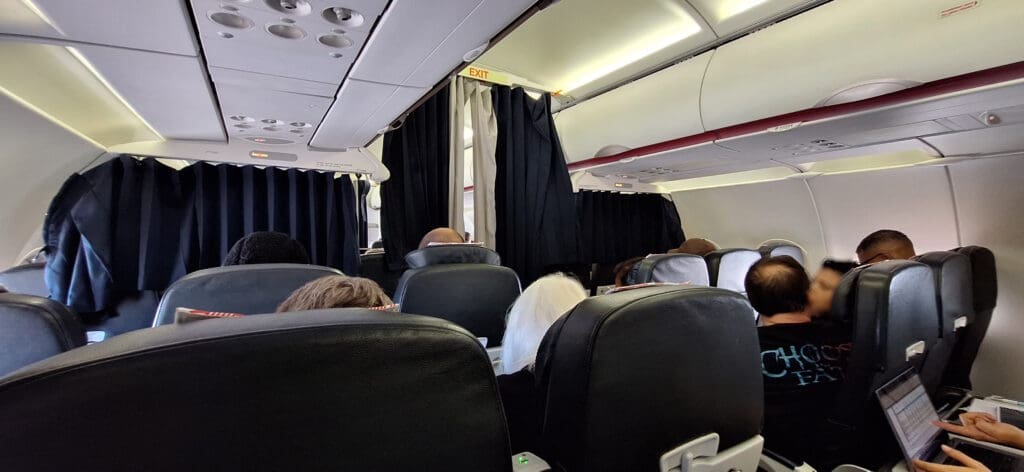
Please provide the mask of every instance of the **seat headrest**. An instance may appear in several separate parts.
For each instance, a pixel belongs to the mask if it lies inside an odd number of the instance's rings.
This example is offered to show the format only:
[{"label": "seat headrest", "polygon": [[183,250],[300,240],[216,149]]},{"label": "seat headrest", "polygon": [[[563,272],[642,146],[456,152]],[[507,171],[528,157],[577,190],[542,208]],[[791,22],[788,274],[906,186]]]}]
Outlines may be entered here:
[{"label": "seat headrest", "polygon": [[401,307],[401,312],[439,317],[458,324],[478,337],[488,337],[488,346],[500,345],[504,332],[507,311],[521,293],[521,287],[517,274],[512,270],[502,265],[474,264],[443,264],[406,270],[399,281],[394,301]]},{"label": "seat headrest", "polygon": [[34,263],[15,266],[0,272],[0,285],[3,285],[9,292],[42,297],[49,297],[49,291],[45,282],[45,263]]},{"label": "seat headrest", "polygon": [[742,293],[746,292],[744,283],[746,275],[752,265],[762,258],[759,252],[747,249],[721,249],[710,253],[704,256],[708,266],[711,285]]},{"label": "seat headrest", "polygon": [[973,304],[976,312],[990,311],[995,308],[998,295],[998,286],[996,264],[994,255],[990,249],[978,246],[967,246],[953,250],[970,258],[973,281]]},{"label": "seat headrest", "polygon": [[714,431],[721,436],[720,451],[759,434],[763,405],[763,390],[759,344],[750,305],[739,293],[704,287],[656,286],[635,289],[586,299],[549,328],[538,353],[536,370],[542,398],[546,398],[541,456],[566,470],[657,470],[660,455],[679,445]]},{"label": "seat headrest", "polygon": [[793,258],[802,265],[805,263],[803,250],[798,246],[791,244],[778,242],[765,244],[758,248],[758,252],[765,258],[785,255]]},{"label": "seat headrest", "polygon": [[462,264],[475,263],[501,266],[501,259],[497,252],[487,248],[472,244],[451,244],[447,245],[432,246],[409,252],[405,257],[407,265],[412,269],[443,264]]},{"label": "seat headrest", "polygon": [[640,261],[635,267],[636,274],[633,283],[687,283],[694,286],[710,286],[707,264],[701,256],[686,254],[659,254],[649,256]]},{"label": "seat headrest", "polygon": [[1,293],[0,298],[0,377],[20,368],[85,344],[86,336],[79,318],[66,306],[50,299],[27,295],[8,293]]},{"label": "seat headrest", "polygon": [[[149,471],[216,470],[422,470],[425,459],[447,470],[512,470],[507,430],[489,357],[473,335],[443,320],[360,309],[337,309],[214,320],[135,331],[49,359],[0,381],[0,462],[5,470],[105,470],[118,463]],[[53,454],[54,444],[61,444],[61,454]]]},{"label": "seat headrest", "polygon": [[[956,317],[965,316],[969,320],[973,320],[974,311],[973,294],[973,282],[970,259],[965,255],[949,251],[927,252],[911,259],[924,264],[932,269],[937,289],[937,295],[940,308],[944,314],[943,321],[951,323]],[[945,326],[942,331],[950,332],[955,330],[955,326]]]},{"label": "seat headrest", "polygon": [[301,264],[252,264],[211,268],[193,272],[173,283],[162,296],[157,311],[154,326],[173,323],[175,309],[181,307],[224,312],[232,312],[245,314],[270,313],[295,290],[305,284],[318,278],[331,275],[342,275],[340,271],[329,267]]}]

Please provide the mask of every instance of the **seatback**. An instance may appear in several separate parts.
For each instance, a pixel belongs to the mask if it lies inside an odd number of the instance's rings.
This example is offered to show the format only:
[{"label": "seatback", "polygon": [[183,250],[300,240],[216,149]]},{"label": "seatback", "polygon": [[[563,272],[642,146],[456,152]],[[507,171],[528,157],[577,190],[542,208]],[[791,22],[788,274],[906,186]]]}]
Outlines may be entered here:
[{"label": "seatback", "polygon": [[0,273],[0,285],[3,285],[9,292],[40,297],[49,297],[49,291],[44,280],[45,263],[30,263],[8,268]]},{"label": "seatback", "polygon": [[393,297],[397,289],[398,281],[402,274],[402,270],[393,270],[388,266],[384,252],[373,252],[361,255],[360,276],[377,282],[389,297]]},{"label": "seatback", "polygon": [[762,245],[758,248],[758,252],[765,258],[785,255],[793,258],[802,265],[805,265],[804,254],[802,249],[795,245],[783,242],[770,242]]},{"label": "seatback", "polygon": [[0,377],[11,372],[33,363],[86,344],[85,333],[78,317],[66,306],[50,299],[28,295],[5,293],[0,295]]},{"label": "seatback", "polygon": [[208,470],[484,470],[511,471],[511,455],[505,421],[488,355],[473,336],[452,324],[435,319],[358,309],[338,309],[202,321],[137,331],[49,359],[0,382],[0,470],[136,470],[159,471]]},{"label": "seatback", "polygon": [[891,260],[854,269],[845,275],[834,296],[832,314],[837,320],[846,322],[852,328],[852,347],[844,378],[830,422],[837,427],[836,433],[842,437],[828,439],[828,445],[835,449],[830,455],[866,466],[876,465],[890,453],[897,454],[891,432],[882,414],[874,391],[911,367],[919,372],[937,341],[939,329],[937,298],[932,270],[924,264],[903,260]]},{"label": "seatback", "polygon": [[541,397],[545,399],[541,455],[558,470],[583,471],[658,470],[658,457],[677,446],[712,432],[720,435],[722,450],[758,436],[763,408],[763,388],[758,338],[748,302],[735,292],[705,287],[656,286],[632,289],[585,300],[551,326],[538,351],[536,374]]},{"label": "seatback", "polygon": [[968,246],[953,250],[967,257],[970,261],[972,280],[973,319],[969,319],[966,327],[959,330],[946,373],[943,385],[968,389],[972,388],[970,377],[971,370],[981,344],[987,332],[996,303],[998,294],[997,274],[994,254],[989,249],[978,246]]},{"label": "seatback", "polygon": [[911,259],[929,266],[932,270],[935,282],[939,319],[939,338],[935,346],[928,354],[921,372],[921,379],[927,390],[934,395],[941,385],[955,345],[958,327],[966,328],[974,317],[973,294],[973,282],[969,257],[955,252],[942,251],[925,253]]},{"label": "seatback", "polygon": [[746,292],[744,282],[747,273],[752,265],[762,258],[761,254],[756,251],[745,249],[721,249],[710,253],[704,256],[707,263],[710,281],[712,286],[731,290],[742,293]]},{"label": "seatback", "polygon": [[295,290],[305,284],[318,278],[331,275],[341,275],[340,271],[329,267],[301,264],[254,264],[211,268],[193,272],[173,283],[163,294],[152,326],[157,326],[174,323],[174,309],[183,307],[224,312],[235,312],[245,314],[270,313]]},{"label": "seatback", "polygon": [[635,273],[632,277],[632,283],[656,283],[660,282],[675,283],[685,283],[696,286],[710,286],[707,264],[702,257],[688,254],[659,254],[649,256],[638,262],[634,268]]},{"label": "seatback", "polygon": [[434,246],[409,253],[405,259],[410,268],[406,270],[399,281],[394,300],[399,305],[402,312],[437,317],[456,323],[479,337],[488,337],[488,347],[500,345],[504,331],[507,311],[522,291],[519,280],[514,270],[500,266],[500,257],[492,250],[476,246]]}]

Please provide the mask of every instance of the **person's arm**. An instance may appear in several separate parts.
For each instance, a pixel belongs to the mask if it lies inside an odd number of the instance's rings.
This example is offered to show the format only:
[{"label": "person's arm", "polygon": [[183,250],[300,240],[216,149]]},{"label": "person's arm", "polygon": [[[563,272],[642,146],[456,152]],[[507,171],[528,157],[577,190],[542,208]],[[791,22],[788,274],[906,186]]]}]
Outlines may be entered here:
[{"label": "person's arm", "polygon": [[962,464],[961,466],[940,464],[927,462],[916,459],[913,461],[913,465],[916,470],[920,472],[992,472],[985,465],[968,456],[962,452],[945,445],[941,449],[951,458]]},{"label": "person's arm", "polygon": [[1024,449],[1024,431],[1012,425],[999,422],[989,414],[973,412],[960,415],[962,426],[944,422],[936,422],[935,425],[948,432],[979,440],[1001,444],[1020,449]]}]

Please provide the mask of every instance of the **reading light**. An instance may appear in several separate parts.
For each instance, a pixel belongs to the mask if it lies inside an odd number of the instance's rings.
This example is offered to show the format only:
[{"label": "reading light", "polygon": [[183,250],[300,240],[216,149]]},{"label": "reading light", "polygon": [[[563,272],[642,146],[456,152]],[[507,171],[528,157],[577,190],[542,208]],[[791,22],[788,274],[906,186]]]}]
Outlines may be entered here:
[{"label": "reading light", "polygon": [[674,22],[670,27],[647,35],[641,36],[636,40],[628,42],[623,48],[609,52],[589,67],[579,76],[574,78],[557,93],[562,93],[577,89],[645,58],[700,32],[702,27],[686,14],[679,17],[682,22]]},{"label": "reading light", "polygon": [[143,124],[160,140],[163,141],[164,137],[144,119],[125,98],[120,95],[117,91],[83,55],[75,47],[65,47],[66,50],[73,56],[117,99]]}]

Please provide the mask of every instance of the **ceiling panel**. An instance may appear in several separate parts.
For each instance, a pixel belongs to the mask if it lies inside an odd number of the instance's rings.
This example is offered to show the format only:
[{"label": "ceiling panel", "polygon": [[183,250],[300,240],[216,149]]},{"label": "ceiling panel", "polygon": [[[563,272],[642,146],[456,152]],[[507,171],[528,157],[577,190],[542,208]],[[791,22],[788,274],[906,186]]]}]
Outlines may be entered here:
[{"label": "ceiling panel", "polygon": [[688,0],[710,24],[711,28],[720,36],[727,36],[741,30],[811,3],[815,3],[815,0]]},{"label": "ceiling panel", "polygon": [[240,70],[217,67],[209,67],[209,72],[213,81],[218,84],[224,84],[294,93],[320,96],[325,97],[333,97],[338,89],[338,85],[334,83],[326,83],[257,73]]},{"label": "ceiling panel", "polygon": [[637,158],[626,158],[616,163],[589,169],[587,171],[597,176],[614,175],[627,176],[638,178],[640,182],[648,183],[672,181],[688,177],[718,168],[727,168],[742,164],[739,153],[716,145],[712,143],[698,145]]},{"label": "ceiling panel", "polygon": [[218,94],[224,122],[231,137],[237,139],[271,138],[284,141],[307,143],[333,101],[331,98],[289,93],[259,88],[253,88],[230,85],[218,85]]},{"label": "ceiling panel", "polygon": [[348,79],[344,85],[335,102],[310,143],[314,147],[324,149],[342,149],[363,146],[375,137],[380,130],[388,125],[427,91],[426,89],[405,87]]},{"label": "ceiling panel", "polygon": [[3,13],[0,17],[0,32],[83,42],[195,56],[198,50],[191,32],[191,19],[183,0],[138,1],[110,0],[5,0],[3,4]]},{"label": "ceiling panel", "polygon": [[562,0],[535,15],[477,60],[476,64],[487,68],[508,72],[541,85],[552,91],[558,91],[575,96],[582,96],[680,56],[715,39],[714,34],[689,4],[681,0],[634,0],[627,4],[614,0]]}]

